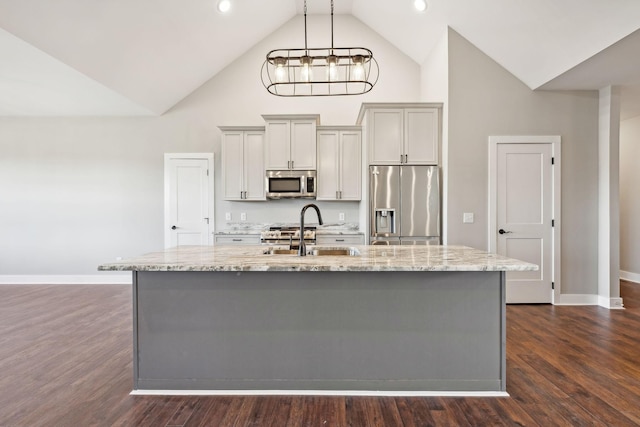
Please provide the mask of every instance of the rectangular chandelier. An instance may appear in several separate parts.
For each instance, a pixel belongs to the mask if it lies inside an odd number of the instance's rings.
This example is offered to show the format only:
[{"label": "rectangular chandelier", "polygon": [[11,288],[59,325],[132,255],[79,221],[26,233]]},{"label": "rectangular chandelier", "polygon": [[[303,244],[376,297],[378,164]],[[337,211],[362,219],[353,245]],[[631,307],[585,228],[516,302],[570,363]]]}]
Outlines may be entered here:
[{"label": "rectangular chandelier", "polygon": [[343,47],[335,48],[333,42],[333,24],[334,6],[331,0],[331,48],[307,48],[307,8],[305,0],[304,7],[305,47],[300,49],[277,49],[269,51],[263,64],[261,75],[263,84],[269,93],[282,97],[312,96],[360,95],[369,92],[377,82],[379,71],[378,65],[371,50],[361,47]]}]

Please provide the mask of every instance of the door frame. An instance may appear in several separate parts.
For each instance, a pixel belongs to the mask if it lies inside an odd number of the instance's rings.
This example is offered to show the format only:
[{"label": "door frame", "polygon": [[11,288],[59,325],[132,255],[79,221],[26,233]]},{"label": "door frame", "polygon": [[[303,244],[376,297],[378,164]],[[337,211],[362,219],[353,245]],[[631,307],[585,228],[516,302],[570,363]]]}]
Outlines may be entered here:
[{"label": "door frame", "polygon": [[207,239],[208,245],[213,245],[213,236],[215,229],[214,194],[214,153],[164,153],[164,243],[164,247],[167,248],[171,240],[170,225],[170,192],[169,179],[171,171],[169,165],[171,159],[184,159],[207,160],[208,171],[209,203],[208,209],[209,211],[209,227]]},{"label": "door frame", "polygon": [[552,169],[552,217],[554,221],[554,226],[552,232],[552,268],[551,277],[554,285],[552,295],[552,304],[560,303],[561,287],[561,167],[561,135],[546,135],[528,136],[518,135],[516,136],[489,136],[489,162],[488,166],[489,178],[488,227],[488,251],[496,254],[497,246],[497,159],[498,144],[524,144],[528,143],[545,144],[551,144],[551,150],[554,163]]}]

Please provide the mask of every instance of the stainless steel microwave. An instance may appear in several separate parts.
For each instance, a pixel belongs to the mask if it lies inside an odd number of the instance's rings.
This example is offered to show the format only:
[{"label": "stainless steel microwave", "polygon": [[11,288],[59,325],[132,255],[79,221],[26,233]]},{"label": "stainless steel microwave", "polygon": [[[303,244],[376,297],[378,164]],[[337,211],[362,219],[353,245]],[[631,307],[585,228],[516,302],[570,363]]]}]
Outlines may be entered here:
[{"label": "stainless steel microwave", "polygon": [[316,195],[316,170],[268,170],[266,173],[266,182],[267,198],[271,199],[290,198],[304,198],[315,199]]}]

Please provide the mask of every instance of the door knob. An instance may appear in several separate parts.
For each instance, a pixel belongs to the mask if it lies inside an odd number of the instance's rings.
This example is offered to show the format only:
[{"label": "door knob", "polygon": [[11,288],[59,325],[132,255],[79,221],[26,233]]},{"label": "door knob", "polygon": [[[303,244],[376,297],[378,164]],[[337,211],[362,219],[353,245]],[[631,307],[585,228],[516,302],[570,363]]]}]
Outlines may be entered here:
[{"label": "door knob", "polygon": [[176,230],[177,228],[178,227],[174,225],[170,228],[173,230]]},{"label": "door knob", "polygon": [[513,233],[510,231],[505,231],[504,229],[501,229],[497,232],[500,232],[498,233],[502,235],[503,234]]}]

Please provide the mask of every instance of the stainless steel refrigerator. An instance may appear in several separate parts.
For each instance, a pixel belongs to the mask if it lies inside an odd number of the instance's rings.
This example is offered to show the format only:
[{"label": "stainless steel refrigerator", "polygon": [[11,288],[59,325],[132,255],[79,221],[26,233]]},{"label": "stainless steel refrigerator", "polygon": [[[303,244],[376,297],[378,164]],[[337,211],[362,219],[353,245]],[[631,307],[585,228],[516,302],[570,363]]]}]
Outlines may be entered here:
[{"label": "stainless steel refrigerator", "polygon": [[440,197],[439,170],[437,166],[370,166],[369,174],[370,192],[370,245],[401,245],[440,244]]}]

